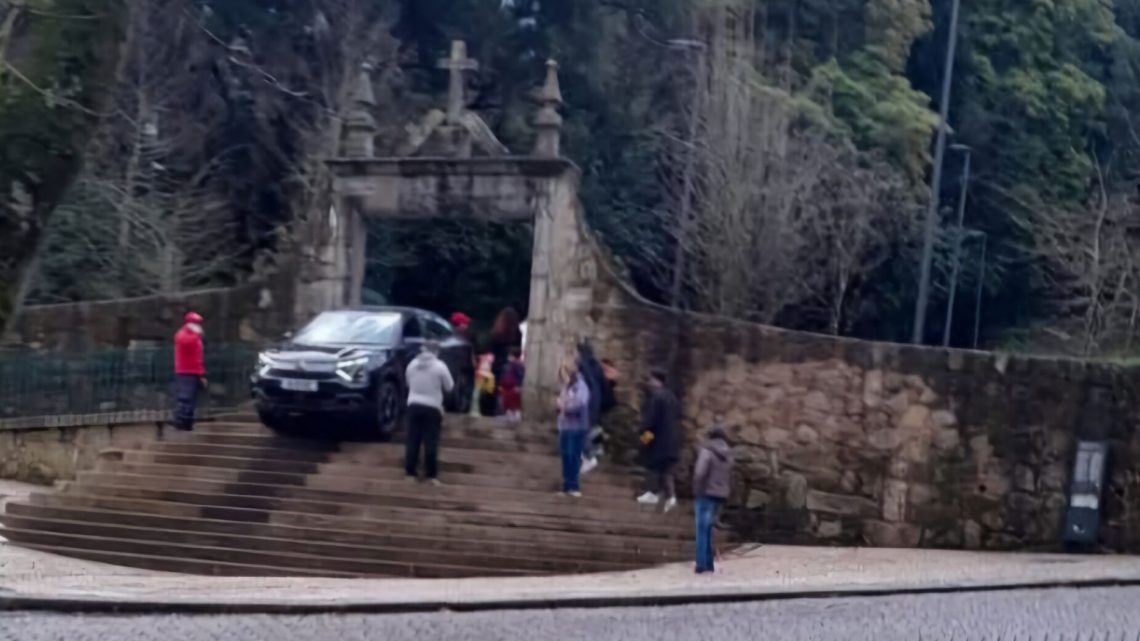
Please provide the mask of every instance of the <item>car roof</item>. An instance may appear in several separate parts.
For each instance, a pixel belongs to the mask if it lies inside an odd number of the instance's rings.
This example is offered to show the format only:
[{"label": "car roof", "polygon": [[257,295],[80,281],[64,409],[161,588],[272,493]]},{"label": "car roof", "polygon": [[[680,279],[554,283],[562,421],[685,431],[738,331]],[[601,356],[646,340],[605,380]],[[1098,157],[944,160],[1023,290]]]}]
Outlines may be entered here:
[{"label": "car roof", "polygon": [[413,315],[424,315],[442,318],[442,316],[432,311],[423,309],[403,306],[353,306],[324,310],[330,312],[355,312],[378,313],[398,313],[406,316]]}]

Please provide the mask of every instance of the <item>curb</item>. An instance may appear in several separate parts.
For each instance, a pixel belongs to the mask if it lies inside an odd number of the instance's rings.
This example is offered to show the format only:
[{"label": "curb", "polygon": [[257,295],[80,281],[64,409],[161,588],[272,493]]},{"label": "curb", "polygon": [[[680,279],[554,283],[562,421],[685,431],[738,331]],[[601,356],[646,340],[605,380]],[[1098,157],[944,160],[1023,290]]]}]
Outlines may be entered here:
[{"label": "curb", "polygon": [[628,595],[507,599],[465,602],[448,600],[388,603],[382,602],[296,603],[159,601],[125,601],[109,599],[27,596],[0,589],[0,611],[27,611],[78,614],[114,614],[127,615],[172,614],[220,615],[405,614],[440,612],[468,613],[494,611],[659,607],[836,598],[871,598],[912,595],[985,593],[1004,591],[1099,588],[1140,586],[1140,578],[1008,583],[1000,584],[917,587],[879,587],[817,590]]}]

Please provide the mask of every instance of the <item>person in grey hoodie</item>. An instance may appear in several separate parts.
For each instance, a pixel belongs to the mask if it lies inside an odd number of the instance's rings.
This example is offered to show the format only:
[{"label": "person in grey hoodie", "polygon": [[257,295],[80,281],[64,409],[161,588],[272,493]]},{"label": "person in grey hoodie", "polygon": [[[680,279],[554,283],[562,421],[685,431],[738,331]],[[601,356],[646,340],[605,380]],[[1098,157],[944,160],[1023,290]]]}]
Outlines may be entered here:
[{"label": "person in grey hoodie", "polygon": [[424,452],[426,478],[438,486],[438,451],[441,433],[445,394],[449,393],[454,387],[453,379],[447,365],[438,358],[439,344],[434,341],[425,341],[422,351],[409,364],[406,371],[406,381],[408,388],[408,407],[406,415],[406,431],[405,471],[408,479],[413,481],[417,478],[419,453],[422,445]]},{"label": "person in grey hoodie", "polygon": [[557,425],[558,429],[563,481],[563,494],[576,498],[581,496],[580,485],[580,476],[584,446],[589,428],[589,410],[590,390],[573,362],[568,362],[563,365],[562,377],[565,383],[557,402],[558,412]]},{"label": "person in grey hoodie", "polygon": [[700,445],[693,475],[693,491],[696,502],[695,507],[696,535],[696,570],[697,574],[714,571],[713,531],[718,511],[729,495],[732,460],[725,430],[719,418],[708,431],[706,441]]}]

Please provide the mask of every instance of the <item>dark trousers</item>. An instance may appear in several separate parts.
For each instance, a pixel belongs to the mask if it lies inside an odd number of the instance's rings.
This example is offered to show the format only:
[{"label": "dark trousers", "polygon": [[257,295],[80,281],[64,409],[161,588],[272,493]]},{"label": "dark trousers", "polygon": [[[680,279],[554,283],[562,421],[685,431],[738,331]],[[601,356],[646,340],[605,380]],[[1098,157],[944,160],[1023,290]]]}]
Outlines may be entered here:
[{"label": "dark trousers", "polygon": [[201,382],[200,376],[195,375],[177,374],[175,384],[175,407],[173,415],[174,426],[181,430],[191,430],[194,424],[196,404]]},{"label": "dark trousers", "polygon": [[645,488],[647,492],[655,494],[667,499],[676,497],[675,482],[672,472],[672,465],[656,465],[647,469],[646,483]]},{"label": "dark trousers", "polygon": [[564,492],[575,492],[580,491],[580,475],[583,451],[587,434],[583,431],[560,431],[559,438]]},{"label": "dark trousers", "polygon": [[405,470],[407,476],[413,477],[417,476],[420,449],[422,444],[427,479],[434,479],[438,477],[438,453],[442,423],[442,414],[437,408],[413,404],[408,407],[406,415],[406,437]]},{"label": "dark trousers", "polygon": [[695,503],[696,548],[695,552],[696,560],[696,572],[701,573],[714,571],[713,533],[717,515],[723,499],[704,496],[698,496]]}]

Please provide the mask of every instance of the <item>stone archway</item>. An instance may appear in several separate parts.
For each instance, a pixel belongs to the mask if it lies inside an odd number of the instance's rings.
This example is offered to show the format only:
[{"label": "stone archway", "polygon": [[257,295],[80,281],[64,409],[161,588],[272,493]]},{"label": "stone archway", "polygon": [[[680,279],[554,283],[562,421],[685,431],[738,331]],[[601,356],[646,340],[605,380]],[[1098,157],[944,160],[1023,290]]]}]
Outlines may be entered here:
[{"label": "stone archway", "polygon": [[367,68],[360,71],[352,112],[347,119],[339,158],[328,160],[334,179],[334,205],[323,240],[310,249],[319,264],[315,276],[299,284],[299,297],[315,309],[361,304],[366,252],[365,218],[428,220],[448,217],[490,221],[534,221],[527,341],[528,374],[526,388],[528,399],[539,390],[556,388],[559,360],[576,338],[566,311],[578,299],[590,299],[583,289],[572,285],[582,277],[591,280],[596,268],[582,265],[583,256],[593,258],[594,250],[584,247],[578,213],[579,169],[560,154],[561,118],[557,112],[562,103],[556,62],[548,61],[545,82],[538,93],[537,136],[529,155],[511,154],[476,113],[465,109],[463,73],[478,66],[466,57],[465,43],[457,41],[439,66],[451,72],[447,111],[432,110],[410,131],[400,156],[378,157],[374,153],[377,128],[369,109],[376,104]]}]

